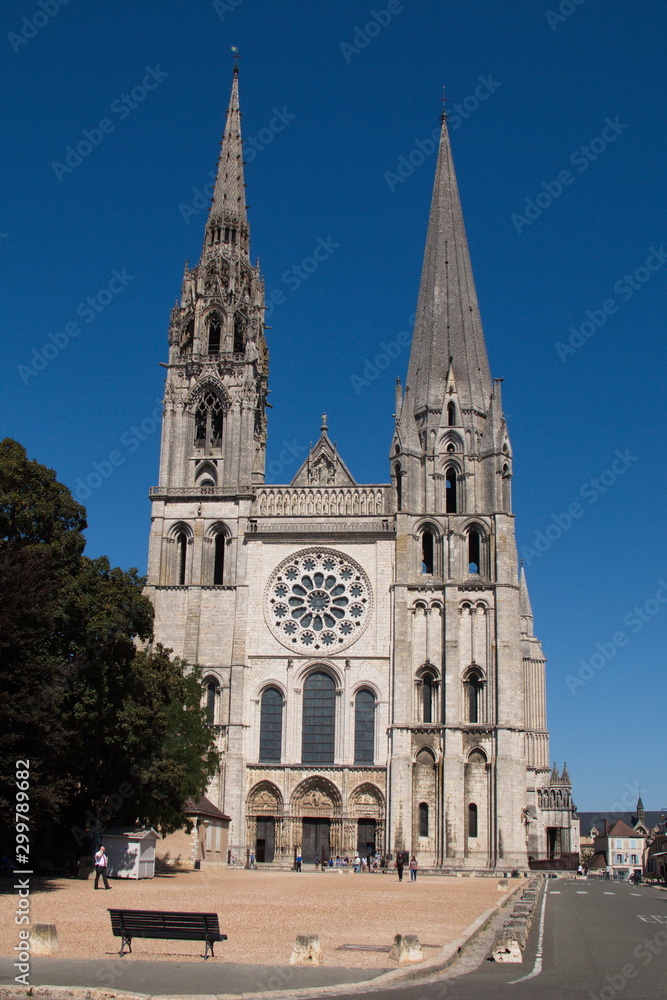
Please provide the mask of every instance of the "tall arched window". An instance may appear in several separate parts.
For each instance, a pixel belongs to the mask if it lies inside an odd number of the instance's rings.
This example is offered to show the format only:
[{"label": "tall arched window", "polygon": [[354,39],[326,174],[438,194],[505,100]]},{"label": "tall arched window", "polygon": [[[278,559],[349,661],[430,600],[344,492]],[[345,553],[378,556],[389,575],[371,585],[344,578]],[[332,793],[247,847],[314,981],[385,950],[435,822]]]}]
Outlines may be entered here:
[{"label": "tall arched window", "polygon": [[432,723],[434,714],[433,709],[434,694],[436,689],[434,676],[431,673],[427,672],[422,675],[422,684],[421,689],[422,699],[422,721],[425,723]]},{"label": "tall arched window", "polygon": [[282,732],[283,698],[281,691],[275,687],[268,687],[263,692],[261,698],[259,762],[281,762]]},{"label": "tall arched window", "polygon": [[355,729],[354,764],[373,764],[374,760],[375,699],[374,693],[367,689],[362,689],[356,694],[355,705]]},{"label": "tall arched window", "polygon": [[429,809],[427,803],[423,802],[419,804],[419,837],[429,837]]},{"label": "tall arched window", "polygon": [[448,426],[455,426],[456,422],[456,410],[455,405],[452,401],[447,404],[447,414]]},{"label": "tall arched window", "polygon": [[221,400],[214,392],[208,391],[203,396],[199,403],[195,412],[195,446],[207,452],[221,448],[223,423],[223,408]]},{"label": "tall arched window", "polygon": [[214,725],[217,720],[217,699],[219,688],[218,682],[214,679],[209,679],[205,685],[206,712],[208,725]]},{"label": "tall arched window", "polygon": [[213,316],[209,322],[208,331],[208,354],[216,354],[220,352],[221,340],[221,324],[218,316]]},{"label": "tall arched window", "polygon": [[335,685],[333,679],[321,670],[308,675],[303,690],[302,757],[302,763],[333,764],[335,751]]},{"label": "tall arched window", "polygon": [[446,513],[457,513],[457,476],[455,468],[449,468],[446,472],[445,482],[446,488]]},{"label": "tall arched window", "polygon": [[434,536],[432,531],[426,528],[421,534],[422,563],[421,570],[422,574],[433,574],[434,570]]},{"label": "tall arched window", "polygon": [[176,542],[177,564],[176,568],[177,584],[184,585],[186,581],[187,545],[187,537],[184,531],[180,531],[176,536]]},{"label": "tall arched window", "polygon": [[508,464],[504,464],[502,471],[502,493],[503,505],[506,511],[509,511],[511,504],[511,472]]},{"label": "tall arched window", "polygon": [[481,699],[483,687],[483,681],[479,674],[473,671],[469,675],[466,681],[468,722],[475,724],[481,722]]},{"label": "tall arched window", "polygon": [[396,494],[396,502],[397,510],[400,511],[403,505],[402,490],[402,469],[400,463],[396,463],[394,467]]},{"label": "tall arched window", "polygon": [[481,543],[480,534],[477,529],[473,528],[468,531],[468,570],[469,574],[479,574],[481,571]]},{"label": "tall arched window", "polygon": [[234,330],[233,351],[236,353],[243,353],[245,349],[245,340],[244,336],[246,325],[246,318],[241,314],[236,314],[234,321]]},{"label": "tall arched window", "polygon": [[477,805],[471,802],[468,807],[468,836],[475,838],[478,836],[478,812]]},{"label": "tall arched window", "polygon": [[224,531],[218,531],[214,540],[214,558],[213,581],[213,585],[222,585],[224,581],[224,569],[225,551],[226,537]]}]

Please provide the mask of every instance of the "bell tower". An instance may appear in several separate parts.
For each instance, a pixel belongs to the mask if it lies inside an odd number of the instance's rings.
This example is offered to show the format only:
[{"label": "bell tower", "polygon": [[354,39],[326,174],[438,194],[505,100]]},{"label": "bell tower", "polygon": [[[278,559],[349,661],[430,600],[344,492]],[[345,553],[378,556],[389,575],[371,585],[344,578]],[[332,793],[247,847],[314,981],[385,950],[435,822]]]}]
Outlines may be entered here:
[{"label": "bell tower", "polygon": [[[544,657],[532,631],[532,618],[523,617],[510,491],[512,456],[501,400],[501,380],[491,377],[455,174],[446,119],[444,114],[406,386],[397,388],[396,421],[390,456],[396,535],[394,617],[391,796],[397,807],[392,834],[394,846],[418,843],[423,858],[447,868],[473,868],[509,865],[525,868],[527,843],[541,843],[535,787],[548,779],[548,741],[544,705]],[[523,605],[527,605],[526,579],[522,580]]]},{"label": "bell tower", "polygon": [[264,286],[258,269],[249,260],[249,231],[246,206],[238,86],[238,67],[235,67],[231,95],[218,165],[216,182],[199,262],[191,269],[186,262],[180,299],[171,312],[160,474],[160,485],[167,488],[212,487],[232,492],[243,491],[264,481],[268,353],[264,333]]}]

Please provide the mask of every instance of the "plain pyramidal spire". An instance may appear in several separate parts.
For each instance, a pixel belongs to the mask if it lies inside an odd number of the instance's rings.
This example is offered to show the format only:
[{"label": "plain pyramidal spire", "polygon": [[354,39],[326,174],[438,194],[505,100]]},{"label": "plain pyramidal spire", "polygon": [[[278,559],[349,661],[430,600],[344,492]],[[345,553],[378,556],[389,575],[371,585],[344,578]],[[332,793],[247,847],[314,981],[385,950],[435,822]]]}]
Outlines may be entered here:
[{"label": "plain pyramidal spire", "polygon": [[411,404],[416,412],[423,409],[436,410],[442,408],[450,363],[462,406],[486,413],[492,389],[491,379],[449,138],[446,114],[443,113],[438,156],[407,381],[411,391]]}]

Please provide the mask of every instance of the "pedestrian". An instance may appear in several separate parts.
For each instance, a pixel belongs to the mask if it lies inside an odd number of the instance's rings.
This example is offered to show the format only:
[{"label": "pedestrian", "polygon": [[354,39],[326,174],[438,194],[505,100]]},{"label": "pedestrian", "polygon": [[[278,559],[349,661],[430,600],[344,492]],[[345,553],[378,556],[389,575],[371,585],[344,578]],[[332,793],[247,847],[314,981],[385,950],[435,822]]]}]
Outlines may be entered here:
[{"label": "pedestrian", "polygon": [[417,878],[418,863],[414,855],[413,855],[409,863],[410,874],[411,882],[416,882]]},{"label": "pedestrian", "polygon": [[354,871],[358,873],[359,871],[360,873],[361,866],[361,862],[359,854],[358,853],[355,857],[354,862]]},{"label": "pedestrian", "polygon": [[314,858],[314,864],[316,868],[319,867],[320,861],[319,855],[317,853]]},{"label": "pedestrian", "polygon": [[256,868],[256,857],[255,853],[251,851],[249,858],[249,868],[253,869]]},{"label": "pedestrian", "polygon": [[295,869],[298,873],[302,871],[302,856],[301,854],[297,854],[295,862]]},{"label": "pedestrian", "polygon": [[98,889],[99,877],[102,876],[105,889],[110,889],[108,882],[107,876],[108,858],[107,858],[104,846],[100,846],[100,847],[94,858],[94,865],[96,873],[95,880],[94,889]]},{"label": "pedestrian", "polygon": [[404,864],[404,860],[402,855],[398,855],[396,863],[396,867],[398,875],[399,882],[402,882],[403,878]]}]

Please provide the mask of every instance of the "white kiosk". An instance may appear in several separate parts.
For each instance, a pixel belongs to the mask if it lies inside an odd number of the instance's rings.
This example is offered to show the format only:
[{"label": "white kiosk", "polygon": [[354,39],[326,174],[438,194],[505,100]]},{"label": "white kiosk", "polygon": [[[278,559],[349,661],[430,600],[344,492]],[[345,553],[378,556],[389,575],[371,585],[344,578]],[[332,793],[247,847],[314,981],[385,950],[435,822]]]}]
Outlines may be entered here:
[{"label": "white kiosk", "polygon": [[159,835],[154,828],[108,828],[101,837],[105,847],[108,859],[108,873],[111,877],[135,879],[150,878],[154,877],[155,871],[156,844]]}]

